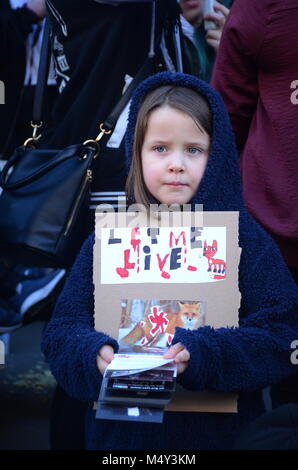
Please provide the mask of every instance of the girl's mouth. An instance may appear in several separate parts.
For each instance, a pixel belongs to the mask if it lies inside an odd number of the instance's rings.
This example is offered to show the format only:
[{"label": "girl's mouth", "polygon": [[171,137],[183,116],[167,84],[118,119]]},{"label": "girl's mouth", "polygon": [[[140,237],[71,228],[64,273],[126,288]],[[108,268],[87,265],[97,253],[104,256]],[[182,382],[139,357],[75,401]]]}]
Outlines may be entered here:
[{"label": "girl's mouth", "polygon": [[181,182],[168,182],[170,183],[165,183],[166,185],[173,186],[178,186],[176,187],[182,186],[186,186],[186,184]]}]

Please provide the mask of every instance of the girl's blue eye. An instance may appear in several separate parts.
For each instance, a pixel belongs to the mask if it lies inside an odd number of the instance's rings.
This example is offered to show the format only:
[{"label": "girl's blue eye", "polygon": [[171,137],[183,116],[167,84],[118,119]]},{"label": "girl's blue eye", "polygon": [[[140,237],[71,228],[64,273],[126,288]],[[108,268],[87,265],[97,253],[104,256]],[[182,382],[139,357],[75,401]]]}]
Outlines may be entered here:
[{"label": "girl's blue eye", "polygon": [[202,151],[200,148],[194,147],[188,147],[187,149],[188,153],[195,155],[203,152]]},{"label": "girl's blue eye", "polygon": [[157,146],[153,148],[155,149],[154,150],[160,153],[164,152],[166,148],[164,147],[166,146]]}]

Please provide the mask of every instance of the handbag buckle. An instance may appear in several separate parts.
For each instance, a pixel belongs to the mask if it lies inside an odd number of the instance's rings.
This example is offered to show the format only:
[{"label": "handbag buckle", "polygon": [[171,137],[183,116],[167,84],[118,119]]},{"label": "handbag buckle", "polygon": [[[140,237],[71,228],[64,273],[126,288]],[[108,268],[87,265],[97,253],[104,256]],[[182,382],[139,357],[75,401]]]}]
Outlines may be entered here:
[{"label": "handbag buckle", "polygon": [[105,135],[111,134],[112,130],[107,130],[103,127],[103,123],[101,123],[99,127],[101,132],[98,135],[95,140],[97,141],[95,142],[99,142],[103,136],[103,135],[107,134]]},{"label": "handbag buckle", "polygon": [[[99,151],[99,146],[98,144],[99,142],[105,134],[106,135],[111,134],[112,130],[107,130],[103,127],[103,123],[101,123],[99,127],[100,128],[100,132],[97,137],[93,140],[92,139],[84,141],[83,145],[93,145],[97,150],[93,158],[95,159],[98,155]],[[81,158],[83,159],[85,159],[87,158],[87,154],[83,154],[85,155]]]},{"label": "handbag buckle", "polygon": [[[99,145],[95,140],[89,139],[91,140],[87,140],[82,144],[84,145],[93,147],[95,154],[94,152],[93,159],[95,159],[96,158],[99,152]],[[87,152],[86,154],[85,152],[84,155],[79,159],[85,160],[88,156]]]},{"label": "handbag buckle", "polygon": [[26,147],[29,146],[35,147],[35,146],[37,142],[40,138],[42,134],[37,135],[37,129],[43,126],[43,122],[41,121],[34,123],[32,120],[30,124],[33,129],[32,137],[28,138],[24,143],[23,145]]}]

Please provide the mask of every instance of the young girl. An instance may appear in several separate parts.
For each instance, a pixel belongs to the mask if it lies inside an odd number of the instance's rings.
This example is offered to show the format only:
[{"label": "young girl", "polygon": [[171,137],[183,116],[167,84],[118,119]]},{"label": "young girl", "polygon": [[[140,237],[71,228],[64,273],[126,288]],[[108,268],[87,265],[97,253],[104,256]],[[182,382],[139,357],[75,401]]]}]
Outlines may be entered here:
[{"label": "young girl", "polygon": [[239,312],[239,327],[214,329],[206,326],[193,331],[177,328],[172,345],[167,355],[178,363],[178,380],[185,389],[224,392],[235,392],[239,394],[238,413],[200,413],[166,412],[163,424],[95,420],[93,404],[98,398],[103,373],[118,347],[116,340],[94,330],[94,307],[92,271],[94,237],[90,237],[85,243],[57,304],[54,315],[45,332],[42,347],[55,377],[68,394],[77,399],[89,402],[86,420],[85,436],[87,449],[199,450],[204,449],[230,449],[240,430],[264,411],[261,389],[294,373],[295,369],[290,360],[292,342],[298,338],[298,323],[297,318],[298,296],[297,289],[283,262],[281,255],[271,239],[248,214],[243,205],[238,164],[233,135],[224,105],[216,92],[209,85],[192,76],[166,72],[152,76],[143,82],[136,91],[132,101],[126,138],[127,163],[130,170],[127,182],[128,200],[147,204],[154,203],[203,204],[206,211],[239,211],[239,243],[242,249],[239,270],[239,286],[242,296]]}]

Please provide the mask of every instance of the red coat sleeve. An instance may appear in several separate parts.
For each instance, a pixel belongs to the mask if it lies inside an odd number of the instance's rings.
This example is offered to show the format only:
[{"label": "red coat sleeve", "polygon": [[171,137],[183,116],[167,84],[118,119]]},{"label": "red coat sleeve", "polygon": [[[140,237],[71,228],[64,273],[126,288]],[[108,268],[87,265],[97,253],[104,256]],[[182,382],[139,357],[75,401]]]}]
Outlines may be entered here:
[{"label": "red coat sleeve", "polygon": [[228,109],[237,141],[238,149],[241,150],[245,143],[258,100],[258,79],[259,57],[261,47],[266,35],[266,30],[268,19],[269,0],[235,0],[226,22],[223,33],[213,72],[211,85],[219,91]]}]

